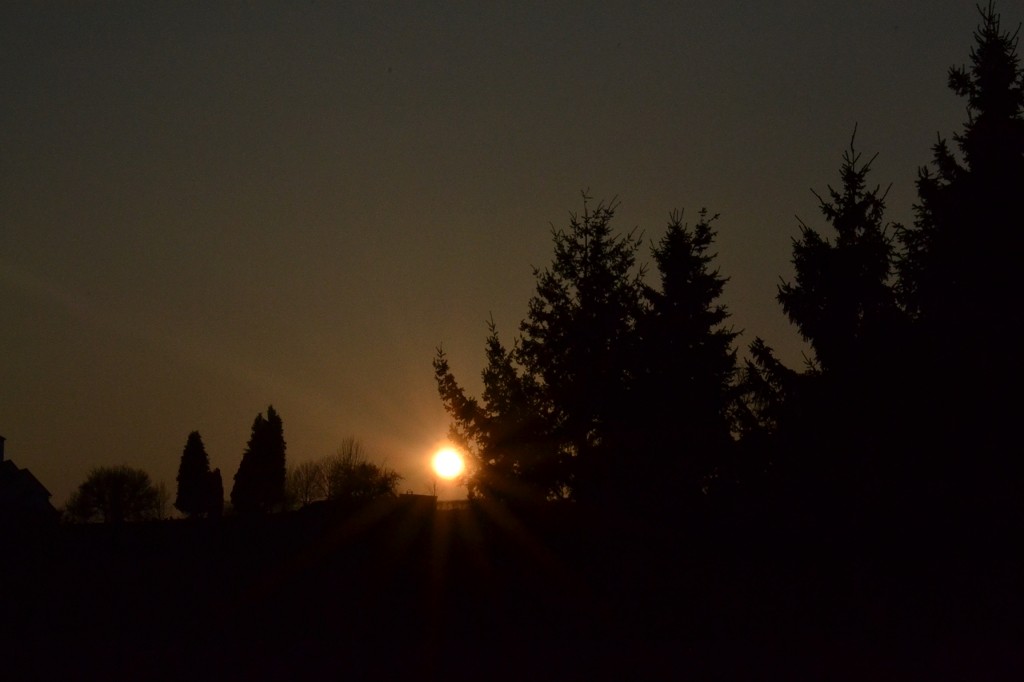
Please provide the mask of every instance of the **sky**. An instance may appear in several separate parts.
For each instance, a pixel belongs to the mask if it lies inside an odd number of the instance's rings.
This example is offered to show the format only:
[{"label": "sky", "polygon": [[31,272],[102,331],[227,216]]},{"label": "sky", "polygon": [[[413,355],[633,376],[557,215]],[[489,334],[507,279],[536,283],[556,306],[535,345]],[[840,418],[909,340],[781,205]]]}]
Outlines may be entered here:
[{"label": "sky", "polygon": [[[978,13],[967,0],[675,2],[357,2],[1,3],[0,26],[0,426],[8,458],[33,471],[60,507],[93,467],[123,463],[145,469],[172,492],[187,434],[198,429],[228,493],[256,415],[272,404],[283,419],[289,464],[328,456],[353,435],[369,455],[404,474],[401,490],[430,490],[429,458],[448,430],[430,364],[442,344],[457,376],[472,394],[479,391],[488,318],[511,344],[535,286],[533,270],[552,261],[551,231],[582,209],[581,194],[620,202],[613,225],[623,233],[638,227],[648,243],[660,238],[671,210],[718,212],[717,264],[729,281],[723,296],[743,348],[760,335],[796,368],[807,351],[775,301],[777,283],[791,274],[791,241],[803,221],[825,227],[813,193],[837,184],[841,158],[856,125],[856,147],[875,160],[871,181],[888,187],[889,220],[911,222],[915,179],[939,133],[950,136],[966,121],[965,104],[945,87],[948,67],[967,63]],[[1004,29],[1024,21],[1024,6],[1002,2]],[[464,489],[441,483],[441,497],[464,497]]]}]

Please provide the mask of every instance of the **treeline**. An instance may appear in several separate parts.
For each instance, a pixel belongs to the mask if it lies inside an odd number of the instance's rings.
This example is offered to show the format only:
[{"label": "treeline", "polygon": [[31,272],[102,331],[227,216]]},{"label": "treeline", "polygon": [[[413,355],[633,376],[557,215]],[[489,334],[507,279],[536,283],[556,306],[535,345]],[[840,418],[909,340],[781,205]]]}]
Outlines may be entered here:
[{"label": "treeline", "polygon": [[[354,436],[346,439],[335,455],[302,463],[289,470],[286,465],[286,449],[282,418],[270,405],[265,418],[261,412],[257,415],[230,494],[230,512],[247,517],[298,508],[322,500],[366,501],[396,495],[401,476],[393,470],[370,460]],[[70,520],[114,522],[159,520],[166,515],[169,495],[162,483],[154,484],[146,472],[126,465],[95,468],[70,499],[65,510]],[[188,518],[220,518],[225,512],[224,489],[220,469],[211,470],[209,458],[199,432],[194,430],[188,436],[180,461],[174,507]]]},{"label": "treeline", "polygon": [[920,169],[913,225],[891,224],[885,219],[886,193],[870,179],[871,162],[851,145],[842,158],[839,184],[820,195],[821,225],[802,224],[793,245],[794,278],[778,286],[777,301],[813,351],[805,367],[786,367],[765,340],[756,337],[740,362],[728,312],[720,300],[726,277],[715,267],[715,216],[702,210],[692,226],[672,212],[663,238],[649,249],[655,277],[646,276],[641,238],[612,230],[616,202],[594,204],[587,195],[566,229],[553,229],[554,256],[549,267],[535,270],[536,291],[511,346],[503,342],[493,321],[489,325],[481,398],[469,397],[454,377],[443,349],[438,350],[433,366],[440,396],[452,420],[449,434],[470,456],[469,495],[511,501],[571,499],[582,503],[656,509],[710,499],[784,499],[808,508],[855,514],[865,510],[927,514],[936,509],[1009,515],[1020,521],[1023,464],[1016,448],[1021,374],[1019,273],[1024,187],[1024,79],[1017,53],[1017,34],[1004,32],[992,4],[982,10],[968,66],[948,70],[948,87],[966,102],[967,120],[951,142],[939,137],[930,164]]}]

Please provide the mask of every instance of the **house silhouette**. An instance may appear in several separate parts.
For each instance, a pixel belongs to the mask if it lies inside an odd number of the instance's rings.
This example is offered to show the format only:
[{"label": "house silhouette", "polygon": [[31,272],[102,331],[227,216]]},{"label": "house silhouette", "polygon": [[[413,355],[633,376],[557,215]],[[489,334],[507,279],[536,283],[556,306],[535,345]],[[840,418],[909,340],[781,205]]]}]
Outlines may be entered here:
[{"label": "house silhouette", "polygon": [[55,522],[60,515],[50,502],[51,494],[28,469],[19,468],[13,461],[6,459],[4,451],[5,438],[0,435],[0,525],[19,525],[29,523],[42,523]]}]

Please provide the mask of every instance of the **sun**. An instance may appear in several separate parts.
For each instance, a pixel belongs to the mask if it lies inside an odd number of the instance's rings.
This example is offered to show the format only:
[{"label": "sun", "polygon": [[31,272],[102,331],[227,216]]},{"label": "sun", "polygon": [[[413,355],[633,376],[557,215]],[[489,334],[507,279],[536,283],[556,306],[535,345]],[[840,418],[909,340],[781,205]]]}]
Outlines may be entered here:
[{"label": "sun", "polygon": [[449,447],[445,447],[436,452],[432,459],[432,466],[436,474],[442,479],[449,480],[456,478],[463,472],[465,465],[463,458],[454,448]]}]

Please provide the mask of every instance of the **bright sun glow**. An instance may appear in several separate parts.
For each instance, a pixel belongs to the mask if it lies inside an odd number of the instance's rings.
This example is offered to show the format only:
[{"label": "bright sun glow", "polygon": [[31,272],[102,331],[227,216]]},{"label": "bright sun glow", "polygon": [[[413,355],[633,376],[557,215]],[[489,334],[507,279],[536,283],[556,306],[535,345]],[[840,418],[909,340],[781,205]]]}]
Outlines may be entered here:
[{"label": "bright sun glow", "polygon": [[460,454],[453,448],[447,447],[438,451],[434,456],[432,460],[433,469],[440,478],[448,480],[454,479],[462,473],[464,469],[464,461]]}]

